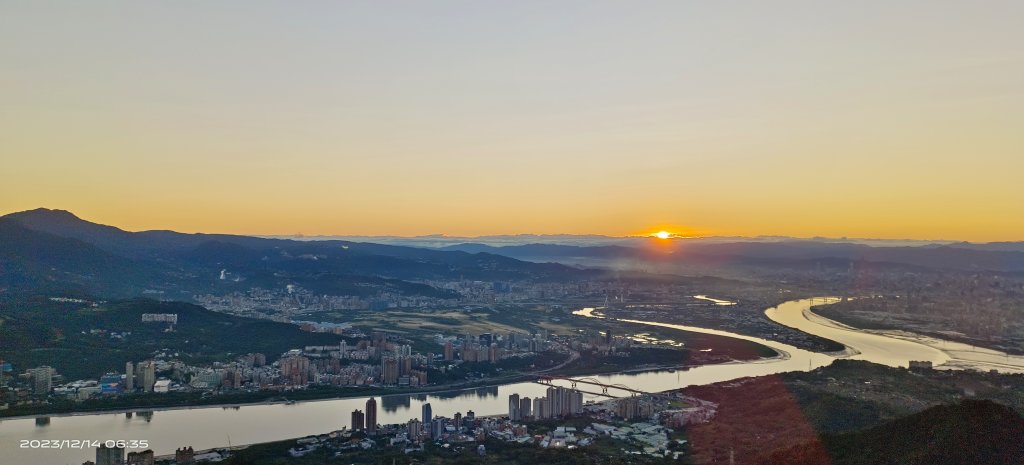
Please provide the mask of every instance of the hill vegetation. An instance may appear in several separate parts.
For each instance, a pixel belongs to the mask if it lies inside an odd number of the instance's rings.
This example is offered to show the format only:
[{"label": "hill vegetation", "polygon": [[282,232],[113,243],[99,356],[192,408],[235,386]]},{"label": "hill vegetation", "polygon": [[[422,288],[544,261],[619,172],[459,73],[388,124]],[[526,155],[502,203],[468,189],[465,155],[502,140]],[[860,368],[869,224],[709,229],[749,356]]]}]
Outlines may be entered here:
[{"label": "hill vegetation", "polygon": [[[230,356],[253,352],[265,353],[270,361],[289,349],[311,345],[338,344],[340,336],[305,332],[290,324],[242,318],[209,311],[191,304],[163,302],[141,299],[97,303],[57,302],[42,298],[8,299],[0,301],[0,358],[12,363],[18,370],[43,365],[53,366],[70,379],[95,378],[107,371],[123,371],[125,362],[149,359],[156,352],[177,353],[182,360],[199,363],[225,359]],[[169,332],[167,323],[142,322],[143,313],[172,313],[178,315],[178,324]]]},{"label": "hill vegetation", "polygon": [[832,435],[823,435],[820,439],[770,454],[767,458],[759,461],[759,465],[857,465],[893,464],[910,465],[996,465],[1024,463],[1024,418],[1011,408],[986,400],[966,400],[957,404],[936,406],[921,412],[861,431]]}]

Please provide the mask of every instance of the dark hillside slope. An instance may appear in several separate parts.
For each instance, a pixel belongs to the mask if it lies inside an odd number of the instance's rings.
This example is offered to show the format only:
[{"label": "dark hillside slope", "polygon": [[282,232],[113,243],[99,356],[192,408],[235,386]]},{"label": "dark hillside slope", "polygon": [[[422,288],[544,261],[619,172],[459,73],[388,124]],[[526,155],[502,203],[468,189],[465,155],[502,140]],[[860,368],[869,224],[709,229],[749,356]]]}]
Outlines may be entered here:
[{"label": "dark hillside slope", "polygon": [[63,210],[36,209],[0,217],[17,223],[29,229],[85,242],[114,254],[129,257],[190,262],[201,261],[205,264],[251,264],[253,260],[291,258],[304,258],[310,261],[337,258],[343,258],[349,268],[364,266],[394,273],[403,272],[398,268],[408,268],[438,276],[449,276],[461,273],[498,273],[510,277],[517,274],[577,274],[579,270],[560,265],[530,263],[495,254],[474,254],[458,251],[445,251],[399,246],[331,240],[325,241],[302,241],[219,234],[189,234],[166,231],[128,232],[115,227],[92,223]]},{"label": "dark hillside slope", "polygon": [[774,453],[758,463],[762,465],[940,465],[1007,465],[1024,463],[1024,419],[1013,409],[991,401],[968,400],[954,405],[942,405],[862,431],[837,435],[827,435],[816,441]]},{"label": "dark hillside slope", "polygon": [[76,240],[30,230],[13,221],[0,218],[0,288],[6,288],[9,293],[27,290],[73,294],[94,292],[113,296],[134,295],[145,287],[139,284],[158,279],[159,275],[155,268],[105,251],[95,246]]},{"label": "dark hillside slope", "polygon": [[[196,294],[223,294],[258,287],[282,289],[291,283],[317,292],[341,295],[371,295],[382,293],[452,298],[458,294],[415,281],[462,279],[486,281],[513,280],[572,280],[600,273],[556,264],[532,263],[492,254],[475,254],[343,241],[301,241],[229,235],[187,234],[165,231],[128,232],[115,227],[87,222],[66,211],[37,209],[0,217],[7,227],[0,232],[0,243],[7,243],[5,260],[0,265],[0,285],[51,292],[53,283],[70,283],[75,290],[96,295],[121,297],[139,295],[142,290],[151,289],[166,299],[187,299]],[[31,245],[35,242],[49,242],[53,244]]]}]

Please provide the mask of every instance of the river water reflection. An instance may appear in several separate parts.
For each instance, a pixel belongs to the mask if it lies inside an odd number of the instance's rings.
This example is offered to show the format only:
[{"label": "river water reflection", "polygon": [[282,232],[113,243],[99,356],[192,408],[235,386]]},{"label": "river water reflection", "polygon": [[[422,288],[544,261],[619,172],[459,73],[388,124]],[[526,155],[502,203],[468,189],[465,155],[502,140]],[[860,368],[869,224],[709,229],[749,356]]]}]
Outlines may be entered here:
[{"label": "river water reflection", "polygon": [[[157,455],[172,454],[177,447],[191,446],[197,450],[223,446],[259,443],[325,433],[349,426],[351,411],[365,408],[366,397],[281,404],[263,404],[238,407],[211,407],[155,411],[143,414],[109,413],[50,417],[48,421],[27,418],[0,420],[0,449],[4,464],[35,465],[79,464],[94,457],[94,450],[40,450],[19,448],[20,441],[38,439],[147,440]],[[830,364],[837,357],[812,352],[774,341],[718,330],[647,321],[623,320],[633,322],[742,339],[762,344],[780,352],[778,357],[754,361],[701,366],[686,370],[627,373],[592,376],[607,384],[620,384],[651,392],[726,381],[738,378],[812,369]],[[435,415],[451,416],[458,412],[465,414],[472,409],[477,416],[506,414],[508,395],[515,393],[532,398],[543,394],[547,386],[526,382],[444,393],[386,396],[380,400],[379,423],[402,423],[420,417],[422,403],[429,402]],[[842,332],[837,342],[854,341],[859,353],[853,357],[893,365],[906,365],[906,359],[934,360],[935,354],[899,342],[885,341]],[[791,300],[765,312],[775,321],[817,334],[823,329],[805,325],[800,321],[811,305],[832,302],[820,299]],[[583,309],[575,314],[593,317],[594,309]],[[585,400],[598,400],[596,396],[585,394]],[[612,390],[611,394],[626,395]]]}]

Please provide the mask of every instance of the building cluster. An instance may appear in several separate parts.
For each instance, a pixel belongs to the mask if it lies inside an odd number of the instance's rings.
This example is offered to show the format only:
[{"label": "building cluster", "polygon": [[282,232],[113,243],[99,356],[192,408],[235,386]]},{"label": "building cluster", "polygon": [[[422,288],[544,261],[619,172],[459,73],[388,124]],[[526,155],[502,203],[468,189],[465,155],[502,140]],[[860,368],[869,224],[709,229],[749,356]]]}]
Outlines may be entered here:
[{"label": "building cluster", "polygon": [[632,420],[642,418],[649,418],[657,411],[658,403],[652,398],[645,396],[632,396],[617,399],[612,402],[617,416],[626,420]]},{"label": "building cluster", "polygon": [[535,420],[569,418],[584,413],[583,393],[579,390],[553,386],[547,389],[545,396],[533,399],[515,394],[509,396],[509,416],[477,417],[471,409],[464,415],[459,411],[451,417],[435,416],[430,403],[421,404],[421,418],[414,418],[401,425],[377,425],[377,401],[373,398],[368,399],[364,410],[357,409],[352,412],[350,425],[351,431],[359,431],[375,437],[376,441],[363,442],[361,447],[377,447],[379,443],[405,446],[407,452],[422,446],[424,441],[435,441],[455,443],[480,442],[489,437],[524,443],[531,442],[542,443],[542,437],[529,436],[526,423]]},{"label": "building cluster", "polygon": [[[327,312],[350,311],[372,311],[405,308],[449,308],[468,305],[487,305],[551,299],[608,297],[616,302],[623,302],[632,289],[630,285],[605,281],[547,282],[538,280],[508,281],[456,280],[427,280],[420,282],[442,291],[439,296],[408,295],[384,287],[369,295],[330,295],[318,294],[296,285],[290,285],[279,289],[253,288],[247,291],[220,295],[209,294],[193,296],[194,300],[211,310],[247,317],[266,319],[283,322],[292,322],[304,315]],[[664,291],[665,286],[641,289],[647,294]],[[341,333],[346,329],[342,326],[334,327],[326,326],[322,329]],[[230,273],[224,272],[221,278],[230,279]]]},{"label": "building cluster", "polygon": [[[165,393],[170,391],[171,383],[170,379],[156,377],[158,372],[170,370],[172,365],[164,360],[148,360],[137,363],[127,362],[124,373],[112,372],[105,373],[97,380],[79,380],[57,386],[52,389],[52,394],[78,400],[82,400],[97,396],[103,396],[139,393]],[[42,391],[39,395],[45,395]]]},{"label": "building cluster", "polygon": [[[351,411],[349,427],[326,434],[299,439],[287,453],[292,457],[300,457],[315,451],[331,453],[335,456],[354,451],[371,451],[382,448],[398,448],[407,453],[423,451],[426,443],[433,443],[451,451],[472,450],[481,455],[488,453],[482,443],[489,438],[546,448],[572,448],[588,446],[600,437],[608,437],[633,444],[646,454],[669,456],[676,453],[671,446],[670,428],[708,421],[715,412],[716,405],[710,402],[678,395],[673,399],[663,396],[644,395],[584,404],[582,392],[574,388],[550,386],[542,396],[532,399],[515,393],[508,397],[508,416],[478,416],[471,410],[448,417],[434,414],[431,403],[422,403],[420,416],[398,424],[379,424],[379,399],[370,397],[362,408]],[[135,465],[150,465],[154,463],[153,451],[129,452],[126,456],[124,448],[100,447],[97,451],[96,461],[84,465],[114,464]],[[222,461],[232,454],[224,448],[197,452],[190,447],[176,449],[174,456],[155,457],[157,463],[173,462],[177,465]],[[593,421],[581,430],[575,426],[556,423],[586,415]],[[545,421],[545,432],[530,434],[531,422]],[[677,409],[666,409],[670,400],[681,402],[687,406]]]},{"label": "building cluster", "polygon": [[157,366],[155,361],[146,361],[135,365],[128,361],[125,374],[112,372],[104,374],[99,380],[82,380],[64,383],[64,378],[54,367],[46,366],[31,368],[18,376],[25,388],[12,390],[16,398],[15,404],[30,403],[30,397],[44,398],[52,394],[79,400],[99,395],[108,395],[138,392],[155,392],[166,391],[169,381],[156,379]]},{"label": "building cluster", "polygon": [[550,386],[546,392],[546,396],[532,399],[515,394],[509,395],[509,403],[508,418],[513,421],[524,421],[557,418],[564,418],[581,414],[584,407],[583,393],[576,389],[572,389],[556,386]]},{"label": "building cluster", "polygon": [[679,408],[661,410],[657,411],[657,418],[659,423],[664,426],[671,428],[681,428],[689,425],[705,423],[711,420],[717,412],[717,404],[704,400],[690,397],[686,397],[682,399],[687,406]]},{"label": "building cluster", "polygon": [[220,462],[231,456],[230,451],[226,449],[213,449],[206,451],[195,451],[191,446],[178,448],[173,455],[163,456],[155,456],[153,450],[135,451],[126,453],[126,449],[122,447],[109,447],[102,445],[96,449],[96,461],[86,461],[81,465],[153,465],[160,464],[187,465],[194,465],[198,463],[213,463]]},{"label": "building cluster", "polygon": [[593,423],[582,432],[593,437],[605,436],[615,439],[632,443],[640,447],[644,454],[651,455],[678,457],[679,453],[670,451],[668,446],[671,441],[669,429],[659,424],[647,421],[628,424],[613,425],[598,423]]},{"label": "building cluster", "polygon": [[[431,442],[455,453],[468,448],[483,456],[487,450],[481,443],[489,438],[547,448],[572,448],[589,446],[599,437],[609,437],[633,444],[646,454],[669,456],[677,453],[671,451],[670,427],[662,419],[677,419],[684,415],[686,424],[704,421],[714,414],[714,404],[690,398],[688,408],[666,411],[667,399],[650,396],[639,396],[584,405],[582,391],[553,385],[540,397],[533,399],[515,394],[509,396],[509,415],[477,417],[473,411],[455,413],[451,418],[434,414],[430,403],[421,404],[421,416],[402,424],[377,425],[377,401],[371,397],[363,408],[352,411],[350,428],[325,435],[301,439],[289,452],[295,458],[323,449],[333,450],[338,455],[347,451],[372,450],[387,447],[401,448],[407,453],[423,450],[424,443]],[[555,425],[544,434],[530,434],[530,422],[566,420],[586,414],[597,420],[582,430],[570,425]],[[620,410],[631,417],[617,415]],[[648,413],[646,418],[641,417],[641,413]]]},{"label": "building cluster", "polygon": [[[109,447],[106,445],[102,445],[96,449],[95,462],[91,461],[83,462],[83,465],[154,465],[155,461],[154,453],[152,450],[136,451],[126,453],[126,448],[117,446]],[[180,461],[178,465],[192,465],[189,463],[182,463]]]},{"label": "building cluster", "polygon": [[[479,417],[471,410],[464,415],[459,411],[451,417],[435,416],[430,403],[424,403],[421,407],[421,417],[411,419],[403,424],[379,425],[377,419],[377,402],[373,397],[366,401],[365,410],[356,409],[351,413],[350,432],[358,432],[366,435],[366,439],[355,445],[366,449],[385,446],[397,446],[405,448],[406,452],[421,450],[423,443],[430,441],[439,441],[459,443],[483,441],[489,434],[515,434],[525,437],[526,431],[525,426],[511,423],[508,419],[492,417]],[[306,453],[310,450],[307,446]]]},{"label": "building cluster", "polygon": [[[195,300],[210,310],[253,318],[267,319],[283,322],[290,322],[302,315],[321,312],[371,310],[382,310],[396,308],[425,308],[447,306],[457,304],[459,300],[433,297],[407,295],[385,290],[369,296],[343,295],[320,295],[297,286],[292,285],[282,289],[253,288],[246,292],[236,292],[224,295],[207,294],[194,296]],[[325,330],[340,333],[346,329],[344,325],[325,326]]]},{"label": "building cluster", "polygon": [[416,387],[428,384],[428,369],[433,367],[436,356],[432,353],[423,354],[414,352],[410,345],[392,341],[389,333],[379,330],[371,338],[362,340],[350,345],[347,341],[342,341],[336,346],[310,346],[301,350],[297,349],[285,353],[276,364],[279,371],[278,386],[304,386],[310,384],[319,384],[341,386],[357,386],[376,385],[406,387]]},{"label": "building cluster", "polygon": [[44,366],[30,369],[20,376],[25,388],[19,391],[24,403],[54,395],[80,400],[98,397],[140,393],[151,393],[274,389],[285,390],[305,387],[311,385],[421,387],[431,382],[428,371],[435,370],[443,373],[465,362],[497,362],[506,358],[527,356],[535,351],[552,349],[567,350],[563,345],[548,341],[548,334],[543,331],[532,334],[513,333],[497,335],[490,334],[449,336],[437,335],[438,354],[414,352],[409,342],[381,329],[365,339],[340,341],[338,345],[312,346],[291,350],[281,355],[276,362],[268,363],[266,355],[257,353],[243,355],[229,362],[217,362],[204,366],[190,365],[176,358],[178,354],[156,353],[152,359],[139,362],[127,362],[123,373],[112,372],[103,374],[98,380],[81,380],[65,383],[54,367]]},{"label": "building cluster", "polygon": [[501,335],[489,333],[474,335],[469,334],[453,336],[435,335],[435,342],[443,346],[442,353],[444,362],[496,362],[510,357],[545,351],[550,349],[549,336],[547,331],[540,330],[533,334],[529,334],[513,332]]}]

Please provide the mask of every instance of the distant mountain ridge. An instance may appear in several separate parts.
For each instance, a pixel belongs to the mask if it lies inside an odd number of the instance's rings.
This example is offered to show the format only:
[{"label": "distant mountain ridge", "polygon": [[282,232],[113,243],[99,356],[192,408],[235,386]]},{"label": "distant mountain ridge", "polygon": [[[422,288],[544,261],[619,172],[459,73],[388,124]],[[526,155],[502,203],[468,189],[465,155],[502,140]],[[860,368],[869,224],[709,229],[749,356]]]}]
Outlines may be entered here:
[{"label": "distant mountain ridge", "polygon": [[[373,293],[375,289],[402,294],[453,297],[454,293],[412,281],[459,278],[486,280],[574,279],[594,273],[562,265],[525,262],[504,256],[341,241],[318,241],[312,242],[218,234],[189,234],[166,231],[127,232],[116,227],[92,223],[63,210],[37,209],[0,216],[0,285],[18,289],[34,286],[64,285],[71,290],[110,292],[117,296],[131,296],[147,290],[178,298],[196,293],[221,292],[259,287],[277,288],[289,284],[297,284],[317,292]],[[220,279],[222,269],[238,281]]]},{"label": "distant mountain ridge", "polygon": [[[641,246],[651,240],[652,236],[643,235],[625,236],[612,236],[585,234],[518,234],[514,235],[454,236],[436,234],[416,236],[308,236],[302,235],[268,236],[264,237],[307,241],[338,240],[418,247],[435,249],[471,243],[498,247],[528,245],[559,245],[587,247],[592,246],[623,246],[630,247]],[[879,239],[861,238],[827,238],[823,237],[803,238],[783,236],[696,236],[684,238],[685,242],[703,244],[714,244],[744,242],[825,242],[868,245],[873,247],[918,246],[937,246],[955,244],[959,242],[950,240]],[[1006,244],[1020,244],[1024,249],[1024,242]],[[987,244],[970,244],[982,246]]]},{"label": "distant mountain ridge", "polygon": [[787,264],[821,260],[847,262],[866,262],[938,269],[972,271],[1024,272],[1024,251],[1016,251],[1016,243],[952,245],[931,245],[912,247],[876,247],[860,244],[805,241],[709,243],[695,243],[684,240],[663,243],[651,238],[644,246],[582,246],[543,244],[533,244],[497,247],[474,243],[459,244],[445,247],[440,250],[498,254],[525,260],[540,260],[563,261],[570,258],[604,260],[633,260],[654,262],[699,264],[703,263],[766,264],[772,263]]},{"label": "distant mountain ridge", "polygon": [[437,248],[428,248],[334,240],[307,241],[220,234],[187,234],[164,230],[132,232],[83,220],[68,211],[37,209],[0,216],[0,290],[20,291],[36,288],[129,297],[145,292],[174,300],[188,300],[193,295],[247,290],[253,287],[280,288],[293,283],[317,293],[341,295],[373,295],[379,292],[436,297],[456,297],[451,291],[431,287],[422,281],[461,279],[488,281],[521,280],[563,281],[608,276],[608,272],[594,268],[624,264],[684,266],[698,270],[706,266],[801,267],[815,266],[846,267],[858,262],[914,269],[1011,272],[1024,272],[1024,251],[1017,251],[1018,243],[969,244],[928,244],[919,246],[875,247],[857,243],[810,240],[734,242],[716,242],[638,238],[634,245],[593,245],[525,244],[500,247],[486,244],[464,243]]}]

